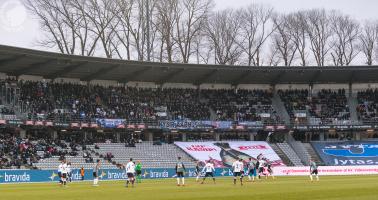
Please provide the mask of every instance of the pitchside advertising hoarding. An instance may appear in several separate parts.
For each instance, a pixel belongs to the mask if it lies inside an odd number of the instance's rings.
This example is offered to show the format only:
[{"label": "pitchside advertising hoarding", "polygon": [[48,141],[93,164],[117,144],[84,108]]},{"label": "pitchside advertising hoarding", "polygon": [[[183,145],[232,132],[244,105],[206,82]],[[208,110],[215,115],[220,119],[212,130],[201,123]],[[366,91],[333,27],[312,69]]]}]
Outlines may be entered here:
[{"label": "pitchside advertising hoarding", "polygon": [[[52,182],[59,182],[57,171],[52,170],[0,170],[0,184],[25,183]],[[320,175],[369,175],[378,174],[378,166],[320,166],[318,169]],[[142,179],[163,179],[176,178],[175,169],[171,168],[169,169],[146,169],[142,170]],[[305,176],[310,174],[309,167],[274,167],[273,172],[275,176]],[[116,169],[102,169],[99,175],[100,180],[108,181],[115,180],[126,180],[127,176],[124,170]],[[231,168],[215,168],[215,176],[220,177],[228,177],[233,175]],[[73,181],[81,181],[81,176],[79,170],[73,170],[72,177]],[[89,169],[85,171],[85,180],[93,180],[92,171],[93,170]],[[185,176],[189,178],[196,176],[194,169],[187,169]]]},{"label": "pitchside advertising hoarding", "polygon": [[232,141],[228,142],[175,142],[176,145],[182,149],[187,153],[197,160],[203,163],[209,161],[214,163],[215,167],[230,167],[235,160],[241,158],[245,161],[248,161],[250,157],[254,160],[258,160],[258,157],[263,157],[270,161],[273,166],[284,166],[283,162],[267,142],[257,141],[254,142],[250,141]]},{"label": "pitchside advertising hoarding", "polygon": [[[13,183],[23,183],[46,182],[59,182],[58,172],[55,170],[0,170],[0,184]],[[172,178],[176,178],[175,168],[164,169],[162,168],[154,168],[152,169],[142,169],[142,179],[153,179]],[[101,169],[99,172],[99,176],[100,180],[123,180],[127,179],[127,175],[124,170],[118,169]],[[215,172],[215,176],[231,176],[232,174],[231,169],[219,168]],[[72,181],[81,181],[82,179],[79,169],[72,170]],[[84,180],[93,180],[92,169],[87,169],[84,176]],[[195,169],[187,168],[185,175],[187,177],[196,177]]]},{"label": "pitchside advertising hoarding", "polygon": [[328,165],[335,166],[368,165],[378,165],[378,143],[373,141],[346,141],[344,142],[316,142],[312,143],[315,149],[324,162]]}]

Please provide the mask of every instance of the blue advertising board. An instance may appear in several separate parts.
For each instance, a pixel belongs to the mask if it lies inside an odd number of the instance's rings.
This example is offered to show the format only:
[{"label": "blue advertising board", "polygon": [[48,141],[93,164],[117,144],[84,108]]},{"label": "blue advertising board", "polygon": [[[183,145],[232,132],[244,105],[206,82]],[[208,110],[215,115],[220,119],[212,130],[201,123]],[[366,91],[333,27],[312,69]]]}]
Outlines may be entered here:
[{"label": "blue advertising board", "polygon": [[312,143],[315,149],[323,161],[328,165],[340,166],[357,165],[378,165],[378,142],[370,141],[346,141],[344,142],[316,142]]},{"label": "blue advertising board", "polygon": [[124,126],[126,120],[124,119],[104,119],[98,118],[96,119],[97,125],[98,123],[101,127],[106,128],[118,128],[120,126]]},{"label": "blue advertising board", "polygon": [[[0,184],[15,183],[26,183],[49,182],[58,182],[59,180],[58,174],[56,170],[0,170]],[[170,169],[154,168],[149,169],[142,169],[142,179],[153,179],[172,178],[176,178],[175,169],[171,168]],[[100,180],[126,180],[127,176],[124,170],[118,169],[100,169],[99,176]],[[231,176],[232,174],[231,169],[216,169],[215,174],[217,176]],[[82,179],[79,169],[72,170],[72,181],[81,181]],[[84,180],[93,180],[92,169],[86,169],[85,171]],[[188,169],[185,175],[187,177],[196,177],[195,169]]]}]

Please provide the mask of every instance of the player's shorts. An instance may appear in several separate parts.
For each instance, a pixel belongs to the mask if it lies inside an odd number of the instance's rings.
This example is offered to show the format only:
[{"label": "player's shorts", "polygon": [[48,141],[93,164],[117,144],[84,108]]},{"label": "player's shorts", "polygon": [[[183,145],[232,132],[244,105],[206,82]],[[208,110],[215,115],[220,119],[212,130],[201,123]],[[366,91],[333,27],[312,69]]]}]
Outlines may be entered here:
[{"label": "player's shorts", "polygon": [[98,177],[97,172],[93,172],[93,177],[96,178]]},{"label": "player's shorts", "polygon": [[254,169],[249,169],[248,174],[249,175],[256,175],[256,170]]},{"label": "player's shorts", "polygon": [[184,172],[178,172],[176,173],[177,177],[184,177]]},{"label": "player's shorts", "polygon": [[130,178],[134,178],[134,173],[127,173],[127,177]]},{"label": "player's shorts", "polygon": [[233,175],[235,177],[242,176],[242,172],[234,172]]},{"label": "player's shorts", "polygon": [[269,174],[273,174],[273,172],[272,168],[268,168],[268,170],[267,170]]},{"label": "player's shorts", "polygon": [[311,173],[312,174],[318,175],[318,170],[316,169],[314,170],[312,170]]},{"label": "player's shorts", "polygon": [[264,167],[259,167],[259,173],[264,173]]},{"label": "player's shorts", "polygon": [[63,179],[67,178],[67,173],[62,173],[62,178],[65,178]]},{"label": "player's shorts", "polygon": [[61,178],[62,178],[62,173],[60,172],[58,172],[58,177]]},{"label": "player's shorts", "polygon": [[206,172],[205,175],[205,177],[210,177],[208,176],[214,177],[214,176],[213,172]]},{"label": "player's shorts", "polygon": [[196,170],[195,172],[196,176],[200,176],[201,174],[201,172]]},{"label": "player's shorts", "polygon": [[139,175],[143,174],[142,173],[142,171],[140,170],[136,170],[136,174]]}]

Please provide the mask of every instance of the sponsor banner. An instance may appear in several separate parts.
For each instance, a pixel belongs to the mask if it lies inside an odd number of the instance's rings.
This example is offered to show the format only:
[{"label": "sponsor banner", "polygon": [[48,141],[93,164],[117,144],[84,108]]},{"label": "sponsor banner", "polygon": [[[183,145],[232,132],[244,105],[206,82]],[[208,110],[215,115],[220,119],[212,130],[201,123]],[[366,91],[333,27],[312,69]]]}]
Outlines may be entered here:
[{"label": "sponsor banner", "polygon": [[53,126],[53,122],[49,121],[46,121],[45,126]]},{"label": "sponsor banner", "polygon": [[[24,183],[47,182],[59,182],[58,172],[55,170],[0,170],[0,184],[19,183]],[[149,169],[142,169],[142,179],[151,179],[172,178],[176,177],[175,169],[173,168],[166,169],[160,168],[153,168]],[[124,170],[118,169],[101,169],[99,172],[99,176],[100,180],[123,180],[127,179],[127,175]],[[231,169],[216,169],[215,176],[231,176],[232,174]],[[72,174],[72,181],[81,181],[82,179],[79,169],[73,169]],[[93,180],[92,169],[86,169],[85,171],[84,180]],[[186,177],[196,177],[195,169],[188,168],[185,174]]]},{"label": "sponsor banner", "polygon": [[281,159],[271,147],[267,142],[259,141],[250,142],[246,141],[234,141],[232,142],[228,142],[229,146],[233,149],[248,155],[253,158],[256,158],[261,155],[270,161],[271,161],[273,166],[285,166],[282,160]]},{"label": "sponsor banner", "polygon": [[212,122],[214,128],[219,129],[232,129],[233,123],[234,122],[228,121],[216,121]]},{"label": "sponsor banner", "polygon": [[352,129],[361,130],[374,129],[378,129],[378,125],[309,125],[311,126],[303,125],[296,125],[295,124],[294,129],[301,130],[327,130],[332,129],[343,130]]},{"label": "sponsor banner", "polygon": [[284,166],[283,162],[271,147],[268,143],[259,141],[241,141],[239,142],[175,142],[176,145],[182,149],[187,153],[204,164],[206,161],[210,161],[214,163],[215,167],[231,167],[234,161],[240,158],[247,162],[249,158],[253,158],[255,160],[259,157],[264,157],[268,160],[271,161],[273,166]]},{"label": "sponsor banner", "polygon": [[117,128],[123,125],[124,126],[126,120],[124,119],[101,119],[97,118],[96,121],[101,127],[106,128]]},{"label": "sponsor banner", "polygon": [[203,163],[207,161],[211,161],[213,162],[215,167],[224,167],[221,156],[220,154],[222,149],[214,144],[214,142],[175,142],[175,144],[187,153],[197,160]]},{"label": "sponsor banner", "polygon": [[233,129],[233,122],[231,121],[201,121],[181,120],[161,120],[163,121],[159,121],[160,128],[165,129],[172,129],[183,130],[202,129],[208,129],[212,128],[217,129]]},{"label": "sponsor banner", "polygon": [[271,114],[269,113],[260,113],[259,116],[263,118],[270,118],[271,116]]},{"label": "sponsor banner", "polygon": [[315,149],[324,162],[328,165],[337,166],[362,165],[378,165],[378,142],[370,141],[346,141],[344,142],[313,142],[312,144]]},{"label": "sponsor banner", "polygon": [[10,125],[22,125],[25,123],[23,121],[19,120],[9,120],[6,122]]},{"label": "sponsor banner", "polygon": [[177,120],[164,120],[159,122],[160,127],[164,129],[177,129],[181,130],[190,129],[196,129],[200,127],[201,123],[200,121],[196,121],[184,120],[185,121]]},{"label": "sponsor banner", "polygon": [[[52,182],[58,182],[59,180],[58,174],[56,170],[0,170],[0,184],[23,183]],[[320,166],[318,169],[320,175],[369,175],[378,174],[378,166]],[[175,169],[171,168],[167,169],[159,168],[149,169],[142,169],[142,179],[151,179],[176,178]],[[273,172],[275,176],[306,176],[310,174],[309,167],[303,166],[305,167],[274,167]],[[125,180],[127,176],[124,170],[118,169],[101,169],[99,172],[99,176],[100,180]],[[231,168],[215,168],[215,176],[221,177],[222,176],[232,176],[233,174]],[[72,174],[72,181],[81,181],[82,179],[79,169],[73,169]],[[92,169],[86,169],[85,171],[84,180],[93,180]],[[196,177],[195,169],[189,168],[184,175],[187,177]]]},{"label": "sponsor banner", "polygon": [[54,126],[62,127],[66,127],[65,128],[70,126],[70,124],[68,123],[60,122],[56,122],[55,121]]},{"label": "sponsor banner", "polygon": [[[378,166],[319,166],[318,169],[319,175],[365,175],[378,174]],[[274,175],[279,176],[305,176],[310,174],[310,167],[277,167],[273,168]]]},{"label": "sponsor banner", "polygon": [[37,126],[44,126],[44,121],[36,121],[35,124]]}]

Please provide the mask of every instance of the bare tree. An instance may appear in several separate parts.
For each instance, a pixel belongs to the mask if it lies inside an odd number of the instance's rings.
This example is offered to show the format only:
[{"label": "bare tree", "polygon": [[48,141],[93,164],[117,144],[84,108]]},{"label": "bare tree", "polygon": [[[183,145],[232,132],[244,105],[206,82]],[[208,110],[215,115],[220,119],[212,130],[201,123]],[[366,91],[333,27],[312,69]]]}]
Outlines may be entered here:
[{"label": "bare tree", "polygon": [[283,61],[283,65],[286,66],[291,66],[292,63],[295,57],[295,54],[297,50],[297,46],[294,42],[292,34],[290,33],[290,29],[288,17],[284,15],[275,15],[272,19],[273,23],[276,28],[272,35],[273,49],[272,47],[273,52],[277,52],[275,55],[279,57],[279,59]]},{"label": "bare tree", "polygon": [[175,30],[175,26],[177,18],[178,0],[158,0],[157,5],[156,3],[157,12],[156,16],[157,20],[156,23],[158,24],[157,29],[159,31],[161,39],[161,46],[160,59],[162,62],[163,58],[164,51],[165,51],[167,59],[169,63],[173,62],[174,51],[174,47],[175,43],[173,39],[174,32]]},{"label": "bare tree", "polygon": [[323,9],[319,10],[320,9],[314,9],[306,12],[306,28],[310,43],[310,49],[315,59],[318,66],[324,66],[328,54],[330,49],[329,41],[332,34],[331,25],[331,21],[328,12]]},{"label": "bare tree", "polygon": [[291,38],[295,45],[298,53],[299,55],[300,65],[302,66],[306,66],[308,62],[307,61],[307,38],[308,40],[306,29],[306,17],[304,12],[303,11],[299,11],[299,12],[292,13],[286,16],[287,24]]},{"label": "bare tree", "polygon": [[195,38],[200,36],[200,32],[203,27],[208,16],[209,12],[213,5],[212,0],[181,0],[178,5],[175,13],[176,15],[176,28],[175,35],[172,37],[177,45],[181,55],[181,59],[183,63],[189,63],[190,57],[194,52],[192,48]]},{"label": "bare tree", "polygon": [[127,59],[131,60],[131,53],[134,52],[137,54],[137,60],[143,61],[150,54],[146,50],[150,50],[147,45],[150,45],[149,42],[151,39],[150,35],[151,25],[150,25],[152,13],[156,7],[155,7],[157,0],[118,0],[116,5],[120,8],[120,12],[116,13],[115,14],[120,22],[116,29],[115,33],[118,39],[126,51],[127,55]]},{"label": "bare tree", "polygon": [[115,53],[118,46],[115,46],[116,42],[112,41],[115,36],[115,31],[114,27],[117,27],[119,23],[119,19],[118,21],[115,14],[119,12],[119,7],[115,5],[115,1],[99,0],[72,0],[77,2],[73,5],[75,5],[77,9],[83,13],[87,19],[89,23],[88,30],[92,33],[97,37],[98,37],[106,57],[111,59]]},{"label": "bare tree", "polygon": [[269,25],[269,21],[273,13],[273,8],[255,4],[251,4],[246,8],[241,10],[241,17],[240,15],[242,25],[241,26],[241,34],[243,38],[239,44],[244,54],[246,54],[248,66],[254,65],[258,67],[261,63],[260,54],[262,46],[269,37],[273,32],[275,28]]},{"label": "bare tree", "polygon": [[225,65],[223,64],[235,65],[239,60],[242,50],[239,45],[238,36],[240,32],[241,24],[241,20],[240,11],[236,10],[228,9],[213,13],[213,15],[209,17],[206,27],[206,31],[208,39],[212,49],[214,49],[214,55],[215,63]]},{"label": "bare tree", "polygon": [[358,39],[360,31],[359,23],[353,19],[350,18],[350,16],[341,14],[341,13],[334,12],[331,17],[332,23],[331,29],[334,33],[332,43],[331,41],[332,50],[331,54],[334,65],[339,66],[349,65],[352,61],[359,53],[358,43]]},{"label": "bare tree", "polygon": [[[30,0],[25,0],[25,5],[34,15],[38,16],[40,21],[41,27],[46,34],[46,37],[38,42],[41,46],[49,48],[56,48],[62,53],[73,54],[76,46],[76,41],[75,34],[72,34],[73,30],[69,27],[70,23],[68,22],[75,21],[72,19],[65,20],[61,12],[56,12],[58,8],[68,5],[64,3],[57,0],[52,1],[46,0],[38,0],[34,1]],[[63,23],[67,21],[68,23]]]},{"label": "bare tree", "polygon": [[364,25],[361,33],[359,37],[359,38],[361,45],[361,50],[364,55],[366,59],[366,64],[370,66],[371,65],[373,64],[374,56],[374,52],[376,48],[376,42],[378,42],[378,23],[376,22],[370,22],[366,21]]}]

